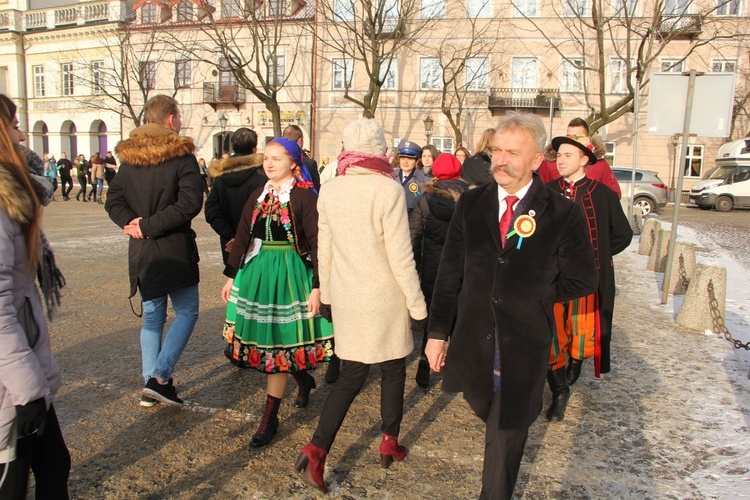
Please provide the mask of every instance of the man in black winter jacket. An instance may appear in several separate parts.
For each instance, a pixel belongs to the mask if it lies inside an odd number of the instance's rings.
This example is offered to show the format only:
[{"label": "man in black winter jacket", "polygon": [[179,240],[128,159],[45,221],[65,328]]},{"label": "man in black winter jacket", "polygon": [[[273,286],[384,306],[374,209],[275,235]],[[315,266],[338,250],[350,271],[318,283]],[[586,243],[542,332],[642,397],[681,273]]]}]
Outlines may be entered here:
[{"label": "man in black winter jacket", "polygon": [[[120,142],[115,150],[121,161],[120,169],[110,186],[105,207],[110,217],[130,237],[129,250],[130,297],[140,291],[144,320],[140,336],[145,385],[140,404],[149,408],[159,402],[180,406],[183,402],[177,395],[171,376],[198,318],[199,298],[198,290],[199,274],[196,238],[190,222],[201,210],[203,198],[202,182],[192,139],[180,136],[181,116],[176,100],[164,95],[157,95],[147,102],[144,109],[147,123],[131,132],[129,138]],[[168,296],[177,315],[162,340]]]},{"label": "man in black winter jacket", "polygon": [[247,128],[240,128],[232,135],[232,148],[234,153],[231,157],[223,159],[215,159],[211,163],[209,172],[214,181],[204,208],[206,220],[220,237],[221,250],[224,264],[226,264],[243,209],[251,193],[258,188],[265,185],[267,178],[262,167],[263,163],[263,154],[256,154],[257,144],[257,135],[254,131]]}]

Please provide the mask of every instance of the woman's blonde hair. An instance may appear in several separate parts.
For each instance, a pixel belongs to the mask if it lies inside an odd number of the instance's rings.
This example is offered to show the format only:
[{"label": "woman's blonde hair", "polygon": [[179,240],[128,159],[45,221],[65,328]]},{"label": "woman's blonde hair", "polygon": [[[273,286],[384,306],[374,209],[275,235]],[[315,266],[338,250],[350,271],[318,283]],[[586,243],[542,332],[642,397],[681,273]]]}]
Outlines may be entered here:
[{"label": "woman's blonde hair", "polygon": [[21,224],[23,234],[26,245],[28,259],[36,270],[39,263],[41,242],[40,237],[40,204],[33,186],[28,167],[25,159],[10,137],[9,130],[17,109],[15,104],[5,94],[0,94],[0,150],[4,151],[2,165],[27,192],[32,201],[34,208],[32,217],[28,222]]},{"label": "woman's blonde hair", "polygon": [[483,133],[476,147],[475,153],[479,154],[483,152],[487,152],[491,149],[492,139],[495,132],[495,128],[487,128]]}]

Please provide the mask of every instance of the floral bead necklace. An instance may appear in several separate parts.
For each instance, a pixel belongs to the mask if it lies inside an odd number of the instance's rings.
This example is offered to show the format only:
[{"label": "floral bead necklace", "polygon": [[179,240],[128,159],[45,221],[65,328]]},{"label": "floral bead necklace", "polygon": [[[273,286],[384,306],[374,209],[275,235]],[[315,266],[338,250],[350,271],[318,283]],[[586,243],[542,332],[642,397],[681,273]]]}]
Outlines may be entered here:
[{"label": "floral bead necklace", "polygon": [[294,185],[293,181],[282,186],[278,189],[274,189],[269,182],[264,190],[265,196],[262,194],[253,211],[251,223],[251,231],[259,217],[265,221],[265,241],[272,241],[271,222],[279,222],[285,230],[288,242],[294,246],[295,240],[294,229],[291,222],[290,192]]}]

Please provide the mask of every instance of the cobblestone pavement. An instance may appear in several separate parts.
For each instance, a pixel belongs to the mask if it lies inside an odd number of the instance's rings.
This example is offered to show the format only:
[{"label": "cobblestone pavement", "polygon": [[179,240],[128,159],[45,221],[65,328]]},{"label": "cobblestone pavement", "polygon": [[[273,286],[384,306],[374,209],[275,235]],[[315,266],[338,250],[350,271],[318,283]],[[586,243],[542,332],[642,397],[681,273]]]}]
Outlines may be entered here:
[{"label": "cobblestone pavement", "polygon": [[[138,406],[140,381],[139,319],[133,315],[128,299],[126,239],[110,221],[99,204],[56,201],[45,212],[45,225],[67,280],[61,313],[51,326],[54,353],[62,367],[65,383],[55,402],[73,462],[69,488],[73,498],[308,498],[316,496],[294,475],[293,464],[299,449],[310,439],[329,388],[320,369],[315,375],[318,385],[307,409],[292,408],[292,382],[280,410],[281,426],[272,446],[250,451],[246,448],[259,420],[265,385],[263,375],[233,368],[223,359],[220,332],[224,309],[218,293],[223,282],[218,240],[200,214],[195,223],[201,254],[201,314],[193,336],[176,370],[175,381],[187,403],[183,408]],[[659,293],[653,273],[646,271],[645,257],[636,254],[637,242],[617,259],[618,291],[613,340],[613,371],[599,380],[594,379],[592,363],[585,364],[583,377],[575,386],[565,421],[552,425],[540,418],[532,427],[516,493],[518,498],[750,498],[750,381],[746,380],[747,365],[737,358],[728,343],[716,337],[685,332],[674,325],[672,311],[657,306]],[[408,458],[386,470],[379,468],[379,385],[375,369],[346,420],[329,457],[326,473],[333,498],[476,498],[479,492],[483,450],[483,426],[460,397],[440,391],[438,376],[427,394],[415,386],[416,356],[408,357],[405,416],[400,440],[412,450]]]}]

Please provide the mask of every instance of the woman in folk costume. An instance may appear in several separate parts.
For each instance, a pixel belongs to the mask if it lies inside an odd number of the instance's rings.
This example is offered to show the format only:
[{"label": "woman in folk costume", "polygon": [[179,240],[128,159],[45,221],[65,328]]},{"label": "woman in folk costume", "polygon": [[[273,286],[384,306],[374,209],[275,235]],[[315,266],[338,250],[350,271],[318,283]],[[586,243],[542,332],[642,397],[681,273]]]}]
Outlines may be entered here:
[{"label": "woman in folk costume", "polygon": [[342,360],[339,378],[326,400],[318,425],[310,443],[302,449],[295,466],[305,482],[323,492],[327,491],[323,476],[326,457],[353,401],[362,389],[372,365],[379,365],[381,373],[381,397],[382,439],[380,445],[381,465],[387,468],[393,460],[402,460],[409,452],[398,440],[403,413],[403,403],[406,372],[405,358],[414,348],[409,318],[419,332],[426,323],[427,311],[414,262],[406,216],[406,197],[403,189],[394,179],[394,172],[384,155],[387,147],[383,130],[374,120],[362,118],[348,124],[343,131],[344,150],[338,158],[338,175],[323,186],[319,200],[319,261],[322,309],[327,316],[332,312],[336,336],[336,354]]},{"label": "woman in folk costume", "polygon": [[610,345],[615,293],[615,277],[612,257],[625,249],[631,242],[633,233],[616,194],[609,188],[585,175],[587,166],[598,162],[593,145],[588,137],[571,135],[553,138],[552,146],[557,153],[557,168],[562,176],[546,185],[554,191],[580,204],[586,216],[589,237],[594,247],[599,275],[598,292],[568,302],[555,304],[554,311],[557,335],[553,342],[548,380],[553,396],[552,404],[546,414],[548,420],[562,420],[570,392],[569,386],[574,384],[580,375],[583,360],[594,356],[595,376],[610,372]]},{"label": "woman in folk costume", "polygon": [[315,380],[308,372],[331,357],[333,333],[331,324],[318,315],[320,307],[317,266],[318,213],[316,208],[317,197],[300,175],[301,151],[296,143],[284,138],[276,138],[269,143],[264,152],[263,168],[269,180],[265,186],[254,191],[245,206],[224,274],[230,278],[222,289],[221,296],[228,305],[224,336],[228,344],[224,352],[232,363],[240,367],[255,369],[267,374],[267,397],[260,426],[250,442],[251,447],[261,447],[270,443],[277,431],[279,423],[277,413],[290,373],[298,384],[298,393],[293,405],[300,408],[308,405],[310,391],[317,386]]}]

